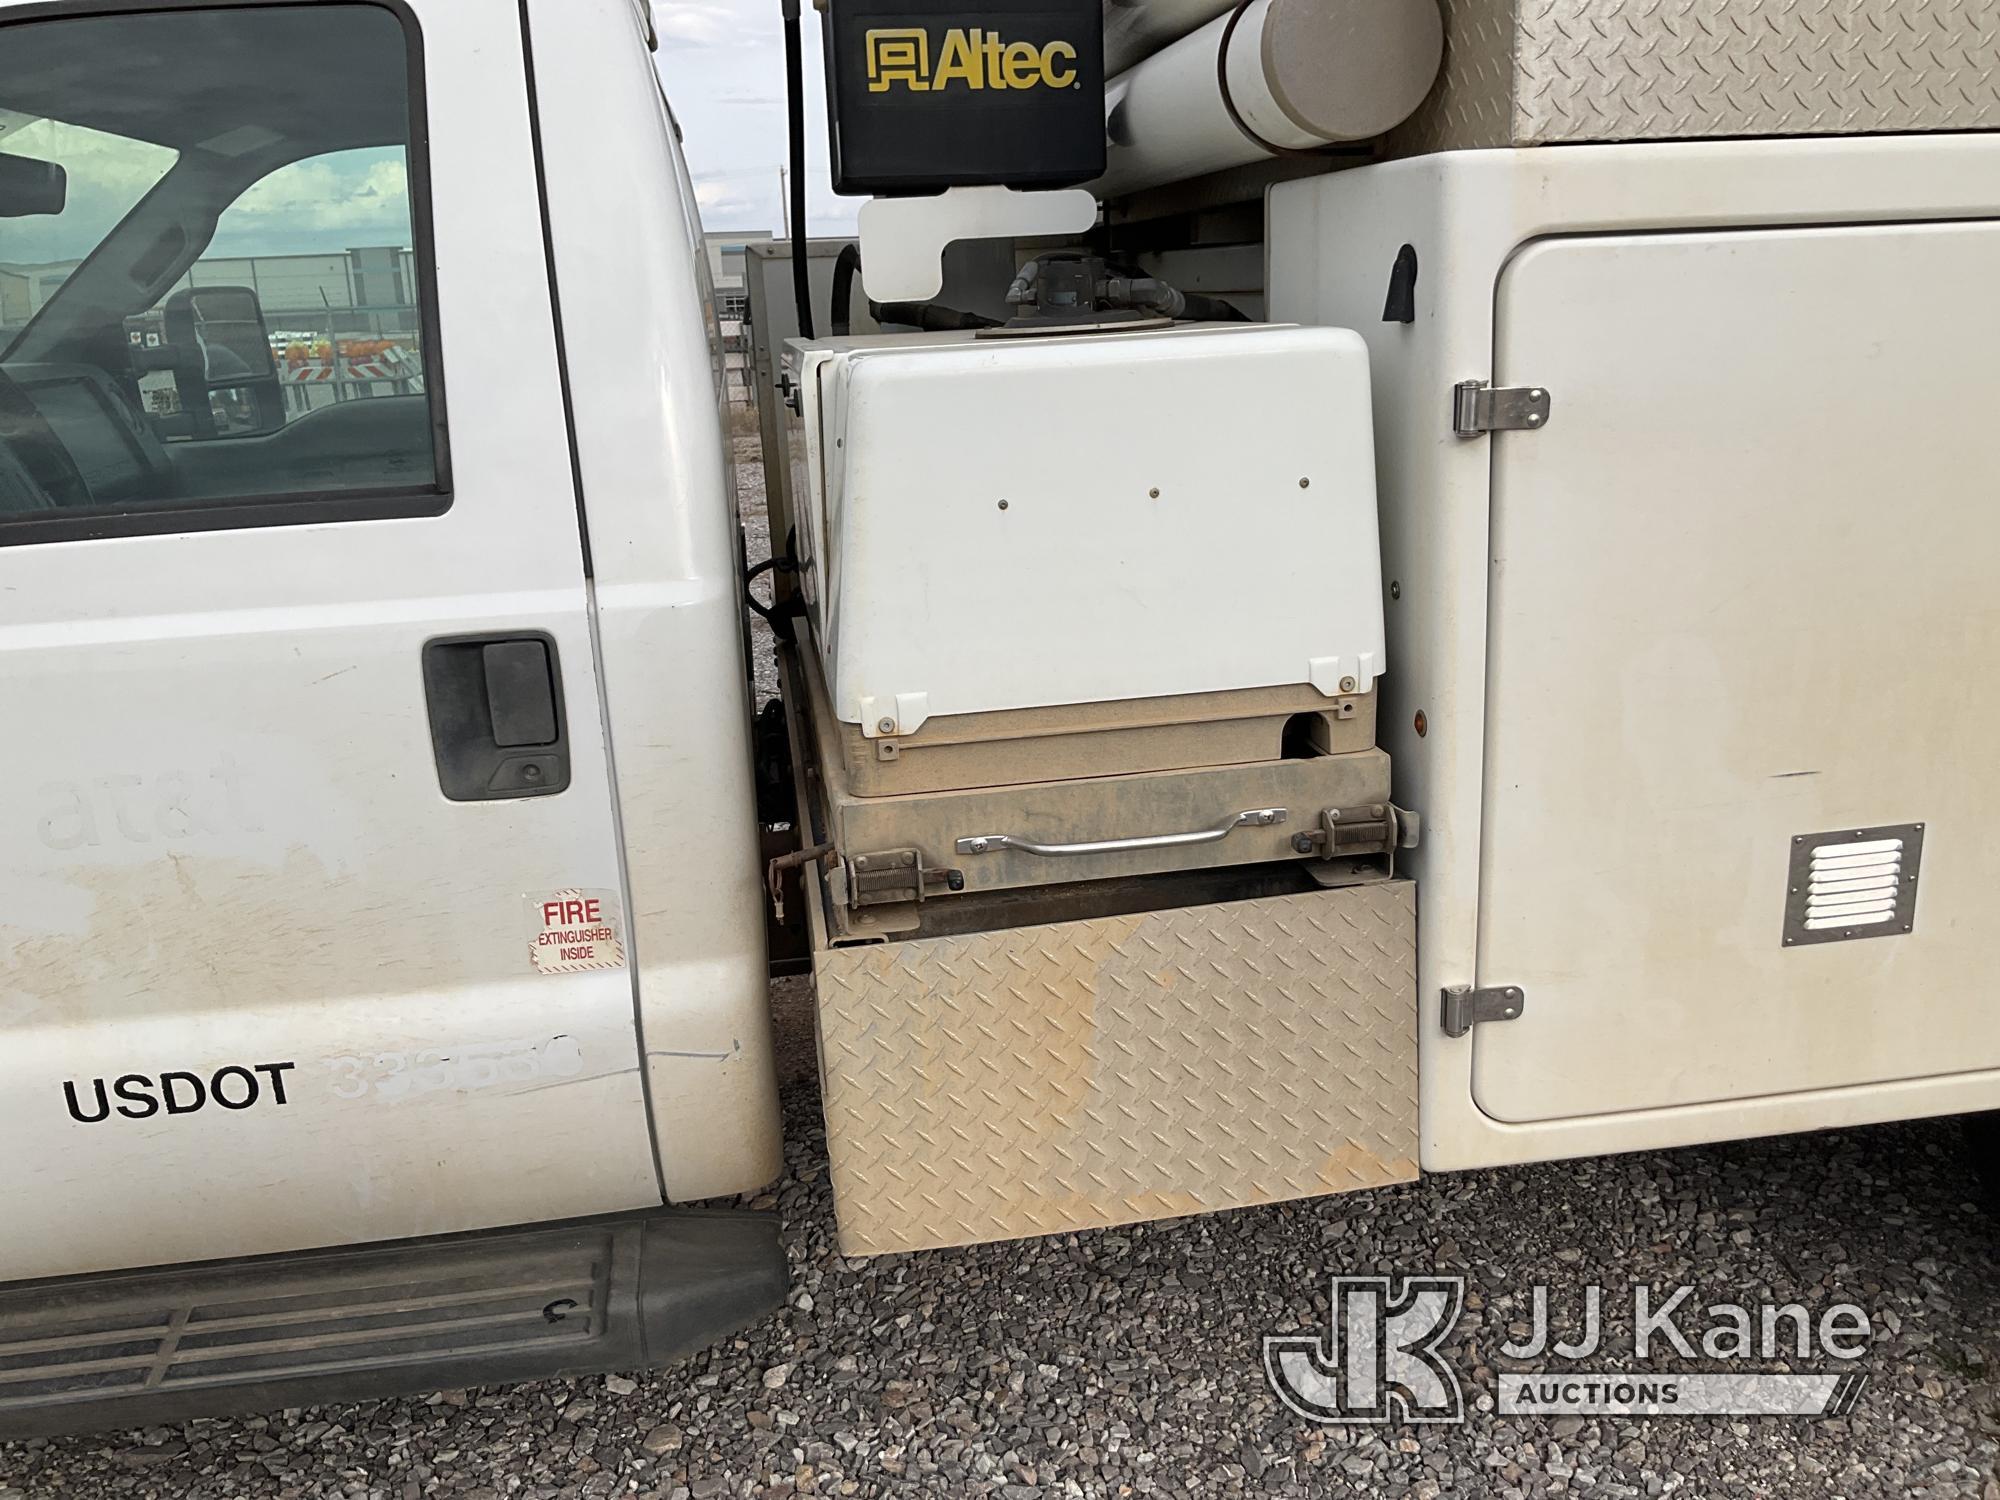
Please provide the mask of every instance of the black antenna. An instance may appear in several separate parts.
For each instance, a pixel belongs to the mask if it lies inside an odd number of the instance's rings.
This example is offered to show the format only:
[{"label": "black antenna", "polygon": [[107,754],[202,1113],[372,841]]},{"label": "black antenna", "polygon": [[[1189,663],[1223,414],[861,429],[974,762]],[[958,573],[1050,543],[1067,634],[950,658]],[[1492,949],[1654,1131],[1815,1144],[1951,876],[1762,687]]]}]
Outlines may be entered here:
[{"label": "black antenna", "polygon": [[804,94],[800,0],[782,0],[788,92],[788,123],[790,168],[790,247],[797,320],[801,337],[814,338],[806,224]]}]

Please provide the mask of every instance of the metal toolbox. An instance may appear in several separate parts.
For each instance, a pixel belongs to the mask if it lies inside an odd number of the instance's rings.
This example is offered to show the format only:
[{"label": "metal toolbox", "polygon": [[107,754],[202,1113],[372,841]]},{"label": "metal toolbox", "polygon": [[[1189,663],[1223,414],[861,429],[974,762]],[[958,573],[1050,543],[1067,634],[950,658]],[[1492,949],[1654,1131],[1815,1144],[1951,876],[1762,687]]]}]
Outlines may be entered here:
[{"label": "metal toolbox", "polygon": [[1949,5],[1895,0],[1590,0],[1442,0],[1447,36],[1445,71],[1427,103],[1387,141],[1394,156],[1463,149],[1589,142],[1971,130],[2000,128],[2000,71],[1993,66],[2000,0],[1954,0]]},{"label": "metal toolbox", "polygon": [[807,845],[818,850],[840,938],[856,939],[912,930],[923,924],[924,904],[945,898],[1235,866],[1304,861],[1325,884],[1384,879],[1393,871],[1394,850],[1411,834],[1390,802],[1390,762],[1378,748],[1229,765],[874,797],[857,795],[847,776],[837,724],[811,657],[787,650],[780,657],[784,696],[804,723],[794,756],[815,773],[807,781],[812,826]]}]

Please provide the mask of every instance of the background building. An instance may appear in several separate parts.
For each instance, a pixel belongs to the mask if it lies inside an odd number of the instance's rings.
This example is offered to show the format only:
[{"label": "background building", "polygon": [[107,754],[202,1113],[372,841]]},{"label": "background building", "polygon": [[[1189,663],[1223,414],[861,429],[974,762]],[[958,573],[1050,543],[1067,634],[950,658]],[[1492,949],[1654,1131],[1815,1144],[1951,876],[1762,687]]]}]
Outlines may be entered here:
[{"label": "background building", "polygon": [[[292,391],[292,401],[302,409],[357,393],[348,388],[366,373],[326,356],[344,340],[389,341],[401,358],[421,368],[422,338],[413,252],[400,247],[364,247],[329,253],[202,258],[160,300],[188,287],[241,286],[256,292],[277,355],[303,349],[311,358],[307,369],[295,353],[287,372],[288,384],[323,384],[326,389]],[[705,233],[704,240],[723,342],[727,387],[733,401],[750,400],[749,346],[743,329],[746,310],[746,244],[771,242],[769,230]],[[31,319],[82,262],[0,265],[0,347]],[[156,310],[128,321],[135,345],[158,344],[161,316]]]},{"label": "background building", "polygon": [[[163,308],[179,291],[206,287],[245,287],[256,293],[288,410],[294,413],[372,395],[409,394],[423,391],[425,350],[413,252],[400,246],[379,246],[327,253],[202,258],[162,294],[152,309],[126,319],[127,336],[136,351],[158,351],[169,341]],[[82,261],[0,264],[0,348],[41,309]],[[172,371],[155,362],[138,364],[138,397],[149,416],[168,421],[181,411],[180,391]]]},{"label": "background building", "polygon": [[705,232],[703,238],[715,294],[715,306],[723,340],[726,387],[731,401],[747,403],[751,398],[750,350],[744,327],[747,289],[745,244],[770,242],[773,237],[768,230]]},{"label": "background building", "polygon": [[[185,287],[240,286],[256,291],[270,329],[308,331],[322,336],[391,334],[417,331],[416,280],[412,252],[400,247],[365,247],[334,253],[202,258],[161,299]],[[43,306],[81,262],[74,260],[50,263],[0,265],[0,328],[17,329]]]}]

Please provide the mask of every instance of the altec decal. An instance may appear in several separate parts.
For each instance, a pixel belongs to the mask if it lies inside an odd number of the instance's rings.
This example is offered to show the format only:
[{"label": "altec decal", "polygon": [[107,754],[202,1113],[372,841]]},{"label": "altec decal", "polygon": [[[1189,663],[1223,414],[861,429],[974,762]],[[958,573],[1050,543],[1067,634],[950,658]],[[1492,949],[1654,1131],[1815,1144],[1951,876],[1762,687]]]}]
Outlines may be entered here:
[{"label": "altec decal", "polygon": [[146,1119],[162,1113],[172,1116],[196,1113],[212,1104],[231,1111],[247,1110],[266,1100],[274,1107],[289,1104],[284,1074],[297,1066],[292,1061],[248,1065],[226,1065],[206,1075],[171,1069],[156,1075],[130,1073],[108,1080],[99,1076],[81,1089],[74,1080],[65,1081],[62,1087],[69,1115],[85,1125],[105,1121],[114,1113],[129,1119]]},{"label": "altec decal", "polygon": [[957,85],[969,90],[1067,89],[1077,86],[1076,46],[1058,39],[1041,45],[1023,41],[1005,41],[999,33],[978,28],[951,28],[944,33],[934,71],[931,65],[929,33],[923,27],[870,29],[865,34],[868,88],[871,93],[884,93],[899,85],[912,92],[940,92]]}]

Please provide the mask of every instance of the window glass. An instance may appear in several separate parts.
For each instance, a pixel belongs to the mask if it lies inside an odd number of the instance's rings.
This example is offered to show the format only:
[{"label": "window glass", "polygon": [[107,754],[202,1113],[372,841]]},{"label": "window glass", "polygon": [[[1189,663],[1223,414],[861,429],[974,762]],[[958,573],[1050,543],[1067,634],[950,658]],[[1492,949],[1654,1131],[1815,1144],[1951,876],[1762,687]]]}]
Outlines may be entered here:
[{"label": "window glass", "polygon": [[0,25],[0,542],[12,521],[117,520],[113,530],[172,530],[197,510],[205,526],[368,514],[403,515],[442,509],[433,366],[410,147],[409,44],[398,18],[373,4],[175,10]]},{"label": "window glass", "polygon": [[[128,339],[144,349],[170,343],[166,304],[199,288],[248,288],[257,297],[263,339],[275,360],[288,419],[350,401],[424,394],[423,344],[406,153],[399,147],[353,149],[292,163],[262,179],[222,212],[209,248],[146,314],[127,322]],[[179,441],[190,437],[183,424],[165,420],[182,414],[180,383],[172,371],[157,368],[139,375],[143,408]],[[218,436],[253,431],[262,417],[252,389],[215,390],[208,397]],[[242,368],[225,345],[207,337],[214,324],[199,326],[217,375]],[[245,323],[241,329],[255,360],[258,328]]]},{"label": "window glass", "polygon": [[[61,166],[66,178],[65,202],[59,212],[7,217],[1,232],[0,287],[11,287],[14,293],[0,308],[0,347],[81,260],[164,177],[179,155],[172,147],[0,108],[0,152]],[[0,186],[0,214],[8,214],[8,189]]]}]

